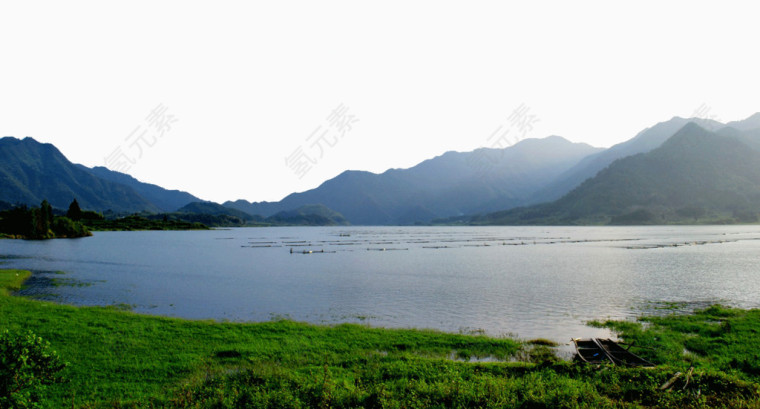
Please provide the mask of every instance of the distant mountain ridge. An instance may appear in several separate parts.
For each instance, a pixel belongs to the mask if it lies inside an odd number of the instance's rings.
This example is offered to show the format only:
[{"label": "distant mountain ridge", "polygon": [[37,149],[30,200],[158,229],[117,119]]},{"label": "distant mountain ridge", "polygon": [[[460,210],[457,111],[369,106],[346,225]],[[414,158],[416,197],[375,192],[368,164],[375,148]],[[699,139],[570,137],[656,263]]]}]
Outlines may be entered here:
[{"label": "distant mountain ridge", "polygon": [[0,200],[14,204],[38,205],[46,198],[54,208],[67,209],[73,199],[77,199],[82,208],[99,211],[131,212],[147,211],[152,212],[175,210],[174,205],[199,199],[184,192],[166,190],[157,186],[140,182],[130,176],[100,168],[90,169],[81,165],[72,164],[53,144],[42,144],[31,138],[18,139],[11,137],[0,138]]},{"label": "distant mountain ridge", "polygon": [[[675,117],[639,132],[634,138],[605,150],[571,142],[559,136],[524,140],[505,149],[480,149],[470,152],[448,152],[407,169],[391,169],[379,174],[363,171],[346,171],[311,190],[289,195],[279,202],[252,203],[242,200],[225,202],[223,206],[202,201],[191,194],[141,182],[130,176],[101,167],[90,168],[73,164],[52,144],[42,144],[31,138],[19,139],[8,137],[0,139],[0,208],[17,203],[37,206],[45,198],[58,209],[65,209],[75,197],[84,209],[119,213],[152,212],[222,215],[256,221],[274,217],[299,219],[293,224],[319,222],[338,224],[347,223],[362,225],[402,225],[428,222],[441,218],[466,219],[468,215],[481,214],[480,221],[502,222],[519,214],[521,224],[527,220],[550,222],[589,220],[642,220],[650,216],[671,217],[680,210],[682,214],[711,212],[715,214],[750,214],[754,199],[739,191],[724,190],[721,203],[702,198],[704,206],[698,203],[675,208],[676,202],[662,202],[650,209],[628,192],[617,190],[616,183],[633,183],[622,176],[609,176],[623,164],[633,180],[647,171],[633,166],[645,156],[653,169],[668,168],[655,160],[662,151],[670,152],[669,161],[687,167],[685,153],[697,155],[708,165],[716,160],[705,152],[689,150],[681,141],[682,154],[674,154],[671,140],[686,130],[696,135],[698,131],[688,124],[695,124],[710,135],[704,140],[695,135],[690,139],[706,145],[711,138],[721,138],[709,148],[721,153],[727,139],[739,144],[747,151],[760,151],[760,112],[744,120],[725,124],[707,119]],[[738,155],[733,161],[710,167],[712,174],[694,168],[693,173],[713,183],[715,174],[749,192],[755,191],[749,174],[736,175],[746,170],[731,167],[742,161]],[[621,203],[622,197],[634,200],[625,208],[603,206],[592,200],[579,199],[593,193],[601,198],[606,197],[599,181],[612,180],[604,186],[618,197],[611,203]],[[549,219],[541,215],[573,198],[578,199],[573,212],[560,211]],[[653,187],[639,180],[630,186],[645,190]],[[725,204],[728,197],[743,197],[729,206]],[[581,216],[575,214],[585,206],[592,212]],[[692,186],[680,178],[678,185]],[[509,209],[523,207],[512,214]],[[686,196],[694,193],[684,190]]]},{"label": "distant mountain ridge", "polygon": [[743,120],[737,121],[733,121],[726,124],[725,127],[732,128],[736,129],[740,131],[749,131],[756,130],[760,129],[760,111]]},{"label": "distant mountain ridge", "polygon": [[157,207],[161,212],[172,212],[190,203],[201,201],[198,197],[186,192],[177,190],[169,190],[153,184],[141,182],[130,175],[110,170],[104,167],[98,167],[88,168],[82,165],[78,165],[87,170],[92,174],[99,178],[130,187],[141,196]]},{"label": "distant mountain ridge", "polygon": [[641,153],[645,153],[657,148],[686,124],[693,122],[698,124],[704,128],[716,130],[726,126],[718,122],[710,119],[674,117],[669,120],[644,129],[631,139],[613,146],[603,151],[588,156],[558,177],[557,179],[540,190],[530,199],[528,203],[540,203],[554,200],[562,196],[588,179],[594,176],[600,171],[618,159]]},{"label": "distant mountain ridge", "polygon": [[729,136],[723,135],[722,128],[717,132],[709,131],[690,121],[657,148],[649,152],[626,157],[618,160],[561,198],[553,202],[487,214],[473,218],[475,224],[655,224],[675,222],[697,222],[701,219],[716,222],[756,222],[760,211],[760,151],[749,147],[745,141],[759,136],[735,130]]},{"label": "distant mountain ridge", "polygon": [[557,136],[540,139],[526,139],[506,149],[481,149],[471,152],[449,152],[408,169],[392,169],[380,174],[361,171],[347,171],[309,191],[291,194],[279,202],[250,203],[242,200],[223,203],[228,207],[267,217],[279,212],[310,204],[321,204],[342,214],[351,224],[368,225],[408,224],[429,221],[435,218],[489,211],[520,205],[539,187],[544,185],[588,155],[601,150],[585,144],[573,143]]}]

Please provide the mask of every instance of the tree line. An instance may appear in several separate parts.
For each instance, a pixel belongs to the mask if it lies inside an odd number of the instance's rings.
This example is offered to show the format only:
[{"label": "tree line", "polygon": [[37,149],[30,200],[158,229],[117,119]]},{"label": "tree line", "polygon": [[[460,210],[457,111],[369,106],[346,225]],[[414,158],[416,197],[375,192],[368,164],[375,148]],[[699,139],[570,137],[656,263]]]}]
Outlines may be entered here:
[{"label": "tree line", "polygon": [[17,206],[11,209],[0,212],[0,233],[13,238],[34,239],[70,238],[90,236],[91,232],[81,221],[88,217],[104,217],[94,212],[83,212],[74,198],[65,216],[55,215],[53,208],[47,200],[43,200],[39,207],[29,207],[25,205]]}]

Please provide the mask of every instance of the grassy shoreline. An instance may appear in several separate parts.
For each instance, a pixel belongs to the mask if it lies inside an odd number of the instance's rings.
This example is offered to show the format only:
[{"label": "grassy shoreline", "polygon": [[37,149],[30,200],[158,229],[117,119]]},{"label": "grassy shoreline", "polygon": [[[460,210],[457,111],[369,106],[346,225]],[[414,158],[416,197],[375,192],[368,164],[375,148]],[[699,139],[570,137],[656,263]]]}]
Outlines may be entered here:
[{"label": "grassy shoreline", "polygon": [[[753,352],[760,344],[760,312],[713,307],[695,315],[643,318],[649,322],[646,330],[636,322],[595,323],[618,330],[623,337],[655,350],[642,350],[660,365],[655,370],[594,367],[558,361],[546,347],[525,344],[506,338],[452,334],[423,330],[391,330],[352,325],[321,326],[285,321],[240,324],[198,321],[141,315],[105,307],[75,307],[11,296],[30,274],[19,270],[0,270],[0,328],[17,332],[29,330],[46,339],[69,365],[65,373],[70,382],[44,390],[43,407],[97,408],[102,407],[168,407],[172,408],[239,407],[714,407],[757,407],[760,403],[760,358]],[[678,371],[684,373],[694,366],[688,384],[682,379],[669,391],[659,388]],[[453,356],[494,356],[506,362],[460,362],[449,358]],[[687,356],[681,352],[685,343],[693,350]]]}]

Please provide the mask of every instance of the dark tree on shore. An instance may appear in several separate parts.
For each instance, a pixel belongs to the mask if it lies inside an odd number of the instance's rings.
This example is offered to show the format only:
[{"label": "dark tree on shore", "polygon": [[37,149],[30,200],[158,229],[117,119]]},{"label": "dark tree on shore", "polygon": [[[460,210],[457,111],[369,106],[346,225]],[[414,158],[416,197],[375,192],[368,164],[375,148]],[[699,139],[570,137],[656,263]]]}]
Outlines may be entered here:
[{"label": "dark tree on shore", "polygon": [[53,237],[51,229],[53,221],[53,212],[52,207],[47,200],[43,200],[39,209],[32,209],[32,238],[43,239]]},{"label": "dark tree on shore", "polygon": [[70,205],[66,215],[68,218],[74,221],[80,221],[82,218],[82,211],[76,199],[74,199]]}]

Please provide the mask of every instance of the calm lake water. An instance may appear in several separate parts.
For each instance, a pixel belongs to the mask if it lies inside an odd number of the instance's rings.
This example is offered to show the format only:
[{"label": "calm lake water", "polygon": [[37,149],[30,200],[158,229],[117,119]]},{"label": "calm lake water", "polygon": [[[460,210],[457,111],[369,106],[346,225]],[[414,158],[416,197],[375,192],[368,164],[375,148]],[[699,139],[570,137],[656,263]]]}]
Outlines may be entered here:
[{"label": "calm lake water", "polygon": [[254,228],[180,232],[100,232],[86,239],[38,241],[0,240],[0,268],[25,268],[36,272],[25,294],[78,305],[128,304],[137,312],[197,319],[241,321],[264,321],[281,317],[316,323],[358,322],[373,326],[431,328],[454,332],[484,331],[491,336],[511,334],[522,338],[543,337],[566,343],[570,338],[607,334],[583,325],[588,319],[632,318],[644,312],[655,312],[666,302],[685,303],[685,309],[717,302],[742,307],[760,307],[760,226],[663,226],[653,227],[407,227]]}]

